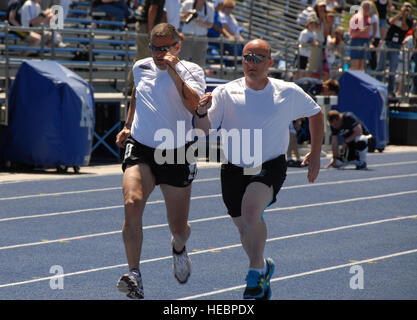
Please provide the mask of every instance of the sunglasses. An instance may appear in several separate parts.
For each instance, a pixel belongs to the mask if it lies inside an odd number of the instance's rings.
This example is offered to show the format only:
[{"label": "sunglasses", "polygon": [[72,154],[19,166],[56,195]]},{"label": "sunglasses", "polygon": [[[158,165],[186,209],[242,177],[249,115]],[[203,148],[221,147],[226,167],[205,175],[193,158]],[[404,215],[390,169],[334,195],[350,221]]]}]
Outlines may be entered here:
[{"label": "sunglasses", "polygon": [[174,46],[179,42],[176,42],[171,45],[167,46],[162,46],[158,47],[153,45],[150,43],[149,44],[149,49],[153,52],[159,51],[162,52],[167,52]]},{"label": "sunglasses", "polygon": [[251,54],[247,54],[249,55],[243,55],[243,58],[245,62],[251,62],[258,63],[262,62],[267,58],[271,58],[263,55]]}]

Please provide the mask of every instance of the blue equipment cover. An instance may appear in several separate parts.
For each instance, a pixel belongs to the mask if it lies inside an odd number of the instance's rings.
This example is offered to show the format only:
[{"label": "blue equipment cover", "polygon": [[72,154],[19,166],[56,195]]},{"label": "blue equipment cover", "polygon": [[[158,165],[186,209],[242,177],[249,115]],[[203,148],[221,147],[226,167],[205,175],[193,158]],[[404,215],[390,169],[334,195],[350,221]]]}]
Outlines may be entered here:
[{"label": "blue equipment cover", "polygon": [[72,71],[53,61],[24,61],[20,67],[10,90],[9,108],[10,116],[9,125],[6,130],[5,139],[3,146],[3,157],[8,160],[20,163],[42,166],[55,166],[59,165],[72,166],[88,165],[90,159],[94,130],[95,117],[93,88],[84,80]]},{"label": "blue equipment cover", "polygon": [[219,79],[217,78],[206,77],[206,94],[207,92],[211,92],[219,85],[224,84],[229,82],[230,80]]},{"label": "blue equipment cover", "polygon": [[348,71],[343,73],[339,79],[340,89],[338,100],[338,106],[333,107],[341,112],[351,111],[364,123],[375,138],[377,149],[384,149],[388,142],[389,138],[388,131],[387,110],[388,106],[388,97],[387,86],[372,77],[361,71]]}]

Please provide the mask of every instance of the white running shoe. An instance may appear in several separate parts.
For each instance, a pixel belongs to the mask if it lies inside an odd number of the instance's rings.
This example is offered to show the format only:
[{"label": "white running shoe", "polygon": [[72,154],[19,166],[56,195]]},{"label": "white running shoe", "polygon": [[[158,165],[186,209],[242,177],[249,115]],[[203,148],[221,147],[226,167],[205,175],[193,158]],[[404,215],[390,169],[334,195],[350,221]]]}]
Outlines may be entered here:
[{"label": "white running shoe", "polygon": [[134,272],[130,272],[127,274],[122,275],[117,284],[117,287],[119,291],[126,294],[128,298],[135,299],[143,299],[144,297],[144,293],[142,280],[140,272],[138,273]]},{"label": "white running shoe", "polygon": [[187,282],[189,277],[191,273],[191,260],[189,257],[185,246],[180,254],[175,253],[174,248],[174,240],[175,239],[171,238],[171,243],[173,250],[173,267],[174,275],[177,280],[180,284],[183,284]]}]

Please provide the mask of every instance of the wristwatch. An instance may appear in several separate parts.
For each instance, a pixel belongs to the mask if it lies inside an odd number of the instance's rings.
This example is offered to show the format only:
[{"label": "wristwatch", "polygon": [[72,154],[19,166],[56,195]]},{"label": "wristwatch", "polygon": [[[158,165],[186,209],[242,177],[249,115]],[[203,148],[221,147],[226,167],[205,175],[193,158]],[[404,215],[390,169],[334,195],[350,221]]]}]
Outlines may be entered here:
[{"label": "wristwatch", "polygon": [[128,129],[130,130],[131,129],[132,123],[126,122],[124,126]]}]

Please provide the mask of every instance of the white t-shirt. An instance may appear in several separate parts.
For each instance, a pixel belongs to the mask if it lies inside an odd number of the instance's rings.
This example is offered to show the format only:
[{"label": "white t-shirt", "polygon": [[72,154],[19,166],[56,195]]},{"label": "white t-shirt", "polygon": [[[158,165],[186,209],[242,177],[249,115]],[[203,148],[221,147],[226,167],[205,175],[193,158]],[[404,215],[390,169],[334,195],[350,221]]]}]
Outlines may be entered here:
[{"label": "white t-shirt", "polygon": [[316,39],[316,33],[310,31],[306,28],[300,32],[298,42],[303,45],[302,46],[299,50],[300,56],[310,57],[311,53],[311,47],[313,46],[314,42]]},{"label": "white t-shirt", "polygon": [[[167,149],[177,148],[185,145],[185,134],[192,129],[192,115],[184,105],[172,79],[167,70],[160,70],[155,64],[152,58],[150,57],[137,61],[133,67],[133,73],[135,85],[136,107],[134,118],[132,125],[131,134],[134,139],[143,144],[152,148]],[[176,69],[181,78],[202,97],[206,88],[205,77],[203,69],[194,63],[183,60],[176,65]],[[161,140],[161,135],[167,138]],[[170,133],[174,139],[169,138]]]},{"label": "white t-shirt", "polygon": [[[311,97],[295,84],[272,78],[268,78],[269,82],[263,90],[253,90],[247,87],[244,77],[216,87],[212,94],[212,107],[208,110],[208,115],[212,129],[224,129],[220,132],[223,150],[228,161],[241,167],[256,167],[265,162],[286,153],[288,148],[290,123],[294,120],[305,117],[309,117],[319,112],[320,108]],[[255,157],[250,164],[248,161],[251,155]],[[235,138],[238,133],[240,141]],[[260,162],[259,151],[262,157]],[[262,137],[259,141],[260,131]]]},{"label": "white t-shirt", "polygon": [[167,23],[171,24],[172,25],[176,28],[178,29],[180,25],[180,17],[181,1],[179,0],[166,0],[164,8],[165,8],[167,19]]},{"label": "white t-shirt", "polygon": [[[372,25],[372,27],[375,22],[377,27],[376,30],[376,32],[375,33],[374,38],[379,39],[381,38],[380,33],[379,19],[377,15],[375,14],[374,13],[371,17],[371,21]],[[372,36],[373,30],[373,26],[372,29],[371,34]]]},{"label": "white t-shirt", "polygon": [[[204,27],[197,23],[195,17],[190,23],[182,25],[182,32],[185,34],[189,34],[199,36],[206,36],[208,29]],[[214,13],[215,11],[212,3],[206,2],[201,11],[198,11],[198,16],[202,22],[207,23],[213,24],[214,20]],[[188,11],[193,9],[194,0],[187,0],[182,3],[181,9],[181,13],[184,13]],[[204,9],[206,6],[206,10]]]},{"label": "white t-shirt", "polygon": [[30,27],[30,21],[38,16],[41,12],[41,8],[39,4],[31,0],[30,1],[26,1],[22,7],[21,8],[21,25],[24,27]]},{"label": "white t-shirt", "polygon": [[219,12],[219,19],[222,24],[227,24],[232,32],[234,34],[232,35],[238,36],[240,35],[240,31],[238,23],[234,16],[232,14],[228,15],[224,14],[223,12]]}]

